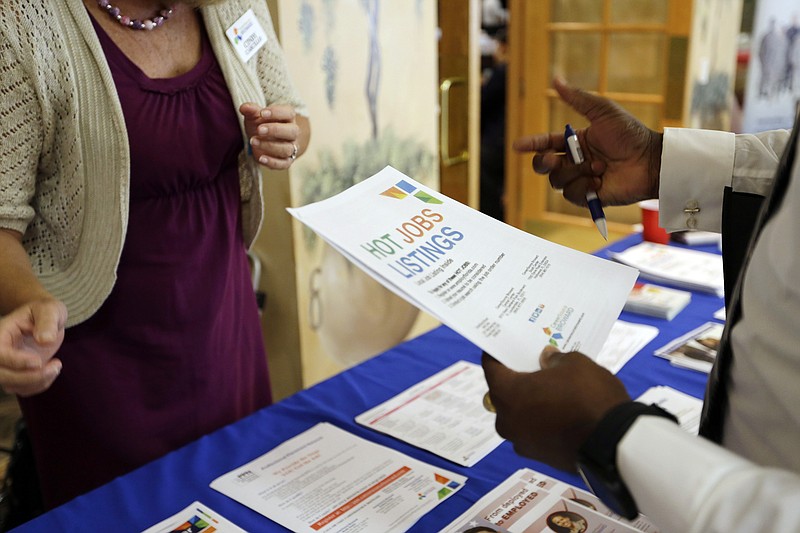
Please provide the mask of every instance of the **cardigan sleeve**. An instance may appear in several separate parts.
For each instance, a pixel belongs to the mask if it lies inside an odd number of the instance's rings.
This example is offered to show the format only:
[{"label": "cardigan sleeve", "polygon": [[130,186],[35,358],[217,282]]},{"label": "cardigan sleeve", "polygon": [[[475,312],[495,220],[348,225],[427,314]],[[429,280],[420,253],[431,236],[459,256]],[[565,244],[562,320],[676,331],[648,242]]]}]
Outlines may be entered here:
[{"label": "cardigan sleeve", "polygon": [[13,40],[3,32],[0,36],[0,227],[24,233],[35,214],[31,203],[35,190],[38,161],[43,141],[39,100],[30,77],[23,66],[13,46]]}]

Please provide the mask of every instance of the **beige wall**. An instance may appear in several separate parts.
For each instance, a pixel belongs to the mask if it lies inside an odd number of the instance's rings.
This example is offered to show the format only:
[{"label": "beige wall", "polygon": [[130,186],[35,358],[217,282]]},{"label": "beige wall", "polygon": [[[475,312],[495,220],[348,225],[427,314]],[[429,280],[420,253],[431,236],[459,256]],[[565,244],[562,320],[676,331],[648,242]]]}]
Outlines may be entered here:
[{"label": "beige wall", "polygon": [[[261,275],[258,281],[260,290],[266,294],[266,302],[262,314],[262,332],[265,340],[272,385],[273,400],[277,401],[290,395],[302,388],[302,370],[300,358],[300,339],[295,282],[295,268],[292,219],[284,209],[290,205],[289,173],[285,171],[274,171],[262,170],[265,214],[262,229],[251,250],[261,263]],[[276,31],[280,35],[277,0],[268,0],[268,4]]]},{"label": "beige wall", "polygon": [[[275,394],[278,399],[302,386],[310,385],[402,341],[421,323],[418,311],[371,280],[298,224],[288,223],[282,207],[300,205],[325,198],[369,176],[388,163],[432,187],[438,187],[437,144],[437,98],[436,3],[428,0],[339,1],[313,0],[271,0],[270,6],[292,76],[307,103],[311,114],[312,138],[308,152],[293,165],[288,178],[277,173],[265,175],[268,200],[269,218],[259,239],[259,249],[264,248],[269,301],[264,320]],[[371,58],[374,73],[380,73],[371,86],[376,112],[372,115],[366,89]],[[370,32],[370,9],[377,9],[375,32]],[[377,44],[377,54],[370,55],[371,43]]]},{"label": "beige wall", "polygon": [[264,172],[265,217],[263,226],[252,250],[261,262],[260,290],[266,294],[266,304],[262,314],[262,330],[265,340],[272,384],[273,400],[278,401],[302,388],[302,371],[300,359],[300,340],[295,283],[295,265],[293,249],[293,231],[291,218],[285,210],[290,200],[288,172]]}]

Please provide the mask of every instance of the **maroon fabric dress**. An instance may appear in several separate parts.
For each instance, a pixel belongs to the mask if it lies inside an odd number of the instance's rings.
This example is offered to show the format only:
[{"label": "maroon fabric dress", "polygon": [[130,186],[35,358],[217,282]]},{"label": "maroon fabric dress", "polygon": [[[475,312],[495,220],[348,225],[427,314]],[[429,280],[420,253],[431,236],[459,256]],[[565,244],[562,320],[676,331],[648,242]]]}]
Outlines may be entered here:
[{"label": "maroon fabric dress", "polygon": [[[202,59],[190,72],[172,79],[148,79],[95,23],[118,90],[130,139],[131,161],[130,212],[126,238],[112,294],[92,318],[68,330],[58,356],[63,360],[63,371],[49,391],[20,401],[29,427],[46,505],[51,508],[271,403],[271,395],[259,320],[242,235],[237,158],[243,147],[237,112],[207,38],[204,33]],[[119,176],[97,176],[93,179],[118,180]],[[100,143],[93,149],[107,149]]]}]

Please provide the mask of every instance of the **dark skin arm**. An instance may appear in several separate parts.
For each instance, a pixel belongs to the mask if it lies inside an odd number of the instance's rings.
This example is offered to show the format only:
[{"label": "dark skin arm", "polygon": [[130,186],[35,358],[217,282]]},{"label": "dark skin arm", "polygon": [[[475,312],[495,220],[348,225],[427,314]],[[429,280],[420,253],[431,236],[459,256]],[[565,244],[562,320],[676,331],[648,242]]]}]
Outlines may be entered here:
[{"label": "dark skin arm", "polygon": [[[496,425],[499,434],[513,443],[516,452],[563,470],[574,472],[578,449],[604,416],[614,407],[631,400],[620,380],[579,352],[562,353],[548,347],[541,353],[541,371],[530,373],[513,372],[486,353],[483,357],[483,366],[497,416]],[[565,198],[577,205],[585,205],[585,192],[595,190],[603,205],[625,205],[658,196],[662,141],[662,135],[648,128],[621,107],[608,99],[569,86],[562,80],[556,79],[553,84],[561,99],[589,121],[589,126],[576,131],[586,160],[577,166],[567,155],[563,131],[533,135],[516,140],[512,145],[517,152],[533,153],[533,168],[536,173],[548,174],[551,187],[562,191]]]},{"label": "dark skin arm", "polygon": [[562,353],[554,349],[546,348],[540,358],[541,370],[530,373],[514,372],[487,354],[483,353],[482,362],[489,389],[491,399],[496,411],[496,428],[500,436],[512,442],[517,453],[565,471],[576,472],[577,450],[608,411],[614,407],[631,400],[620,379],[579,352]]}]

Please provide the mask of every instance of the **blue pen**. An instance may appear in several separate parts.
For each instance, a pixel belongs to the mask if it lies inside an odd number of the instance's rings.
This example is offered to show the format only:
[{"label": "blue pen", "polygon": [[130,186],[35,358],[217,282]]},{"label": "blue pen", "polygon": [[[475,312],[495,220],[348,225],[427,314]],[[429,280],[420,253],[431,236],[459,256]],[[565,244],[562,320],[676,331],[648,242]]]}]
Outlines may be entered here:
[{"label": "blue pen", "polygon": [[[606,218],[600,201],[595,191],[587,191],[586,198],[592,219],[602,236],[606,241],[608,237]],[[577,135],[569,123],[565,129],[565,141],[568,148],[568,153],[575,164],[581,164],[584,160],[583,153]]]}]

